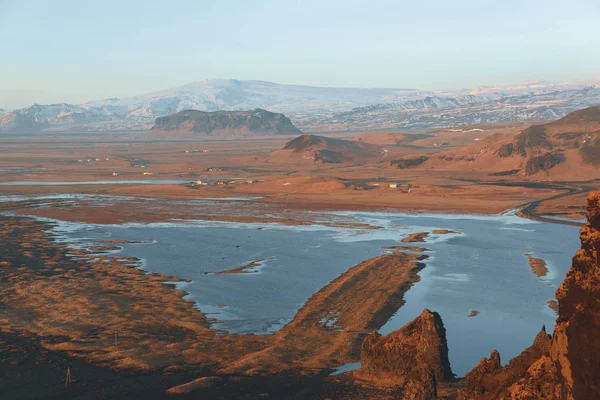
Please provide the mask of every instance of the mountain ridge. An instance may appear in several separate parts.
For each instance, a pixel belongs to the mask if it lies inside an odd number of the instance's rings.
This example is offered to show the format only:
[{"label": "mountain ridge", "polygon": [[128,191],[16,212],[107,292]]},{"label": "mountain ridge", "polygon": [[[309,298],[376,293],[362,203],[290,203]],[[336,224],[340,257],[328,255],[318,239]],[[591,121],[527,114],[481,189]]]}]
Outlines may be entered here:
[{"label": "mountain ridge", "polygon": [[376,128],[427,128],[443,126],[457,126],[481,123],[553,119],[559,118],[577,109],[600,104],[600,80],[581,82],[551,83],[539,81],[503,87],[479,87],[471,89],[443,90],[426,90],[399,88],[342,88],[279,84],[267,81],[249,80],[217,79],[190,83],[173,88],[128,97],[93,100],[77,105],[62,103],[43,105],[38,104],[0,114],[0,131],[29,132],[67,130],[100,131],[129,130],[145,130],[151,127],[155,118],[190,109],[205,111],[239,111],[259,108],[288,115],[298,127],[305,131],[333,131],[366,130]]}]

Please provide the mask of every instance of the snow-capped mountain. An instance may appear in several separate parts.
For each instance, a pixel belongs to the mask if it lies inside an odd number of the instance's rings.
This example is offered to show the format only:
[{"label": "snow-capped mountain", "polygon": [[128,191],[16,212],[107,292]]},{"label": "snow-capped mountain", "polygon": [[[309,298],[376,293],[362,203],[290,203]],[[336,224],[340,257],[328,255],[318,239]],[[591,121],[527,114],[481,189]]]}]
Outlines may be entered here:
[{"label": "snow-capped mountain", "polygon": [[71,127],[86,126],[100,123],[109,127],[111,122],[126,120],[128,114],[126,110],[120,114],[108,107],[92,107],[85,104],[80,106],[67,104],[63,104],[41,105],[35,104],[30,107],[9,112],[0,115],[0,130],[11,131],[37,131],[55,127]]},{"label": "snow-capped mountain", "polygon": [[388,103],[357,108],[349,111],[335,114],[325,119],[307,118],[301,121],[295,120],[295,124],[305,131],[329,131],[383,129],[405,129],[460,126],[485,123],[526,121],[531,120],[551,120],[560,118],[576,110],[600,104],[600,86],[591,86],[578,89],[570,89],[559,91],[513,95],[500,97],[496,94],[487,96],[475,95],[460,96],[455,98],[426,98],[420,101],[410,101],[392,104]]},{"label": "snow-capped mountain", "polygon": [[376,89],[332,88],[277,84],[263,81],[246,81],[217,79],[191,83],[176,88],[123,99],[111,99],[87,102],[91,106],[124,106],[145,116],[150,112],[155,116],[159,114],[168,114],[185,109],[195,109],[203,111],[230,110],[245,110],[268,107],[272,111],[287,113],[322,107],[342,109],[348,109],[360,106],[391,101],[396,101],[412,96],[417,99],[420,95],[419,91],[408,89]]},{"label": "snow-capped mountain", "polygon": [[306,131],[351,130],[359,129],[428,127],[474,123],[557,118],[577,109],[600,103],[600,80],[570,83],[557,83],[541,81],[526,82],[518,85],[457,90],[426,90],[383,88],[333,88],[278,84],[262,81],[219,80],[192,83],[166,90],[131,97],[96,100],[79,105],[63,104],[37,105],[0,114],[0,131],[87,130],[127,130],[150,129],[156,118],[191,109],[206,111],[226,110],[231,111],[249,110],[259,108],[286,114],[301,129]]},{"label": "snow-capped mountain", "polygon": [[600,78],[595,80],[576,82],[553,82],[540,80],[526,81],[516,85],[496,86],[478,86],[468,91],[469,94],[480,95],[487,95],[496,94],[502,96],[513,96],[529,94],[542,94],[577,89],[581,89],[592,86],[600,86]]}]

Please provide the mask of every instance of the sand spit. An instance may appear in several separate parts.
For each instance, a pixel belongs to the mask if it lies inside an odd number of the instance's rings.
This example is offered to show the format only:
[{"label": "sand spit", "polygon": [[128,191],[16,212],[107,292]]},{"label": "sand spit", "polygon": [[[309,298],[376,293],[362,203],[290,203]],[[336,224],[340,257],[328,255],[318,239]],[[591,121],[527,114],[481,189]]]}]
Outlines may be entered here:
[{"label": "sand spit", "polygon": [[430,234],[439,235],[449,235],[447,234],[458,235],[462,233],[456,231],[445,229],[434,229],[429,232],[418,232],[409,234],[409,235],[401,240],[402,243],[419,243],[426,242],[428,237],[430,237]]},{"label": "sand spit", "polygon": [[530,254],[529,252],[524,255],[528,258],[530,267],[535,275],[541,278],[546,276],[549,270],[548,271],[545,260],[538,258],[533,257],[531,253]]},{"label": "sand spit", "polygon": [[365,261],[350,269],[312,296],[298,312],[292,321],[281,330],[274,334],[272,342],[266,349],[243,358],[222,371],[226,373],[274,373],[282,370],[331,368],[338,365],[358,361],[360,348],[364,336],[372,330],[380,328],[404,303],[404,294],[419,278],[417,274],[426,265],[419,261],[428,256],[399,253],[392,253],[379,256]]},{"label": "sand spit", "polygon": [[435,229],[431,231],[433,232],[431,233],[439,235],[452,234],[461,234],[461,233],[456,231],[445,229]]},{"label": "sand spit", "polygon": [[416,233],[413,233],[406,237],[401,240],[401,242],[406,243],[408,243],[425,242],[427,237],[429,236],[429,232],[420,232]]},{"label": "sand spit", "polygon": [[256,273],[258,272],[257,267],[262,266],[263,259],[257,259],[238,267],[226,270],[218,271],[212,274],[241,274]]},{"label": "sand spit", "polygon": [[383,249],[391,250],[396,251],[401,251],[399,252],[406,251],[421,252],[432,251],[430,250],[422,247],[412,246],[382,246]]}]

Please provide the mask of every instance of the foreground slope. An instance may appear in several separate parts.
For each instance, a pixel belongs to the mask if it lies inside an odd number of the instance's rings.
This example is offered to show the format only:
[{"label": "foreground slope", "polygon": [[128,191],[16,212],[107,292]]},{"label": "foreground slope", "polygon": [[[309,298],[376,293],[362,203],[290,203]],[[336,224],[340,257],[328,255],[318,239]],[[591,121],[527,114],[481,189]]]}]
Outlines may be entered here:
[{"label": "foreground slope", "polygon": [[440,152],[423,166],[429,169],[467,171],[483,171],[492,176],[508,176],[512,175],[537,179],[587,180],[600,177],[600,107],[596,106],[576,111],[561,119],[549,123],[529,126],[516,134],[501,132],[486,136],[483,132],[480,139],[462,148]]}]

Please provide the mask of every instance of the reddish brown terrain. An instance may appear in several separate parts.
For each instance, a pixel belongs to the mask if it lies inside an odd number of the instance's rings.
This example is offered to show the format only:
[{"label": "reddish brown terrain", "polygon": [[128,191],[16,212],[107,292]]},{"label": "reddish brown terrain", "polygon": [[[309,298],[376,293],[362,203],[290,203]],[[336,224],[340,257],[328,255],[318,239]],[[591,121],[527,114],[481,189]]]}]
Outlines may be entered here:
[{"label": "reddish brown terrain", "polygon": [[539,180],[573,180],[598,179],[600,172],[598,168],[600,161],[600,107],[593,107],[575,112],[559,120],[549,123],[530,126],[515,134],[506,129],[486,136],[481,132],[476,142],[461,149],[441,152],[436,157],[432,157],[424,163],[423,168],[445,169],[469,169],[475,171],[486,171],[490,176],[499,177],[519,176]]},{"label": "reddish brown terrain", "polygon": [[[309,135],[261,135],[237,140],[212,139],[204,134],[185,138],[148,137],[145,133],[85,134],[57,134],[53,137],[25,136],[0,138],[4,151],[0,157],[3,167],[0,171],[0,181],[97,181],[176,179],[192,182],[200,180],[216,183],[208,186],[170,185],[128,185],[52,186],[52,193],[97,193],[184,199],[230,196],[260,196],[263,202],[283,204],[293,207],[343,209],[390,209],[486,213],[497,213],[534,202],[524,215],[535,216],[542,211],[545,215],[582,219],[584,214],[581,204],[585,193],[599,188],[600,170],[595,163],[599,119],[596,107],[574,113],[556,122],[529,126],[521,123],[472,126],[458,129],[439,129],[421,133],[370,132],[365,134]],[[2,194],[45,194],[49,188],[35,186],[1,186]]]},{"label": "reddish brown terrain", "polygon": [[[600,193],[591,194],[584,207],[584,195],[600,187],[597,159],[600,122],[598,107],[579,111],[557,121],[534,124],[495,124],[416,132],[369,132],[361,134],[301,135],[278,132],[236,140],[212,139],[196,132],[175,140],[182,128],[158,132],[103,134],[91,133],[1,137],[0,181],[82,182],[107,180],[109,184],[0,186],[0,195],[86,194],[131,196],[120,202],[100,202],[78,197],[73,204],[59,200],[9,198],[1,204],[0,229],[0,387],[5,398],[199,398],[229,398],[458,399],[600,399],[599,297]],[[503,367],[496,351],[463,379],[454,377],[448,362],[443,316],[428,310],[403,328],[384,337],[375,332],[404,304],[404,295],[418,279],[428,250],[409,245],[425,241],[429,234],[461,234],[453,231],[417,232],[399,240],[407,246],[388,246],[385,253],[356,264],[311,296],[288,325],[272,335],[229,335],[211,328],[211,318],[196,309],[174,285],[178,278],[136,270],[137,259],[117,259],[107,254],[116,243],[81,249],[70,243],[57,242],[49,230],[51,224],[5,212],[91,223],[154,222],[182,219],[309,224],[321,210],[396,210],[494,214],[517,208],[523,217],[540,219],[562,217],[588,221],[581,231],[582,248],[574,255],[572,268],[557,293],[559,317],[552,338],[542,329],[531,347]],[[248,196],[247,206],[212,205],[200,210],[188,200]],[[543,254],[528,255],[533,273],[543,278],[547,271]],[[333,368],[361,360],[361,370],[330,376]],[[230,274],[252,273],[261,259],[219,273]],[[118,184],[117,180],[148,180],[174,179],[179,181],[157,185],[138,183]],[[334,226],[345,222],[331,219],[321,223]],[[64,384],[68,370],[73,380]]]}]

